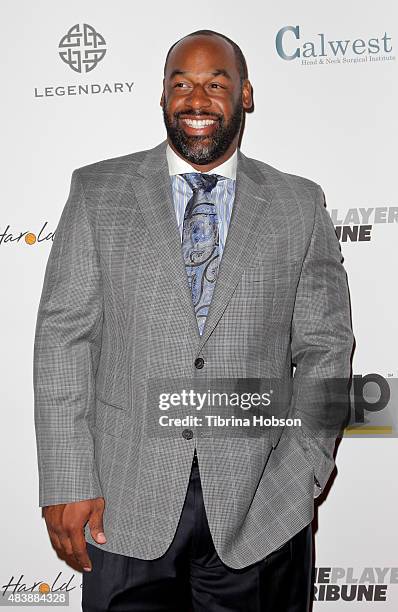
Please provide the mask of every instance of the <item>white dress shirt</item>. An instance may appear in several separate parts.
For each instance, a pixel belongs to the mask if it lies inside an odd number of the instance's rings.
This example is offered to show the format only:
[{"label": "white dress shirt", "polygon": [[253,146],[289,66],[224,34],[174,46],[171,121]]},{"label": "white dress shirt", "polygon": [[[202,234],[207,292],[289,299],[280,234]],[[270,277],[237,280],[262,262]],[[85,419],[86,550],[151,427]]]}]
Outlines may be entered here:
[{"label": "white dress shirt", "polygon": [[[186,161],[177,155],[168,143],[166,149],[166,153],[170,175],[182,174],[192,172],[201,172],[194,168]],[[237,148],[234,152],[230,157],[230,158],[218,166],[207,172],[209,174],[218,174],[234,180],[236,180],[237,158]]]}]

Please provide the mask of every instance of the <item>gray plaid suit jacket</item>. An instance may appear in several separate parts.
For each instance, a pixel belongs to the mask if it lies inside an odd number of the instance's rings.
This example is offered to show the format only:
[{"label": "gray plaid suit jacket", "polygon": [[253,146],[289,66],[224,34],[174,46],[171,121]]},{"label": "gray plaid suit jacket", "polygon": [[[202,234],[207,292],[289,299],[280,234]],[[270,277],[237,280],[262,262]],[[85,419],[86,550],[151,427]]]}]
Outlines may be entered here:
[{"label": "gray plaid suit jacket", "polygon": [[[105,500],[104,522],[107,544],[98,545],[85,525],[85,540],[108,551],[149,560],[163,555],[174,537],[186,493],[195,445],[198,456],[206,512],[215,547],[223,563],[239,569],[260,560],[278,548],[313,519],[314,501],[332,474],[334,439],[285,435],[287,430],[246,438],[200,437],[195,430],[192,440],[182,436],[182,427],[167,435],[158,436],[148,430],[148,413],[155,408],[145,402],[147,377],[292,377],[294,363],[292,406],[296,415],[306,412],[308,399],[301,386],[305,377],[350,377],[350,358],[353,346],[347,281],[338,242],[319,184],[281,171],[238,152],[236,195],[229,231],[203,336],[199,335],[183,262],[166,157],[166,140],[153,149],[95,163],[73,171],[70,194],[60,218],[46,268],[35,333],[33,375],[40,506],[77,501],[102,496]],[[199,370],[193,363],[200,356],[205,366]]]}]

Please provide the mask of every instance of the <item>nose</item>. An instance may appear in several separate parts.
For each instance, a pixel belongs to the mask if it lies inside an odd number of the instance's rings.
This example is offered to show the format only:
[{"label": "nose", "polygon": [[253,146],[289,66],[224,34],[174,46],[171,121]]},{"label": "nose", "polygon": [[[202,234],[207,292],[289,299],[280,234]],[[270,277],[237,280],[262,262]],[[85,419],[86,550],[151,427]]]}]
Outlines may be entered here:
[{"label": "nose", "polygon": [[211,100],[205,90],[203,86],[197,83],[193,88],[189,96],[185,97],[186,104],[195,109],[199,109],[211,106]]}]

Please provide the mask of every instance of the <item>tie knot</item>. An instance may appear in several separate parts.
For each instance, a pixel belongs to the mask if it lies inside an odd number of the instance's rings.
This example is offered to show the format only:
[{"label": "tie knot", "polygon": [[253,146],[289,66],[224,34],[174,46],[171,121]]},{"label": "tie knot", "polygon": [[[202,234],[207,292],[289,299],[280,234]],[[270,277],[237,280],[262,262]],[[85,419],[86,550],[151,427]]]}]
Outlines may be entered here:
[{"label": "tie knot", "polygon": [[208,174],[197,172],[191,173],[185,173],[181,175],[186,181],[189,185],[193,191],[202,190],[205,192],[211,192],[214,187],[215,187],[220,176],[216,174]]}]

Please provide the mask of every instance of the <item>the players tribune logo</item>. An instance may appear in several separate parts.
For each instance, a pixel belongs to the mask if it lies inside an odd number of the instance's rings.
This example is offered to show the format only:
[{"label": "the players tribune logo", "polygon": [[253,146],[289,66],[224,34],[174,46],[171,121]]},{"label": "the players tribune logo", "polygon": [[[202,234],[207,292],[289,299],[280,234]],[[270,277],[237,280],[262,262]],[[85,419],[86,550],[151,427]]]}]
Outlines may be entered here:
[{"label": "the players tribune logo", "polygon": [[59,45],[59,55],[64,62],[74,71],[80,73],[87,73],[92,71],[104,57],[106,53],[106,42],[103,36],[94,29],[91,25],[85,24],[76,24],[70,28],[66,34],[61,39]]}]

